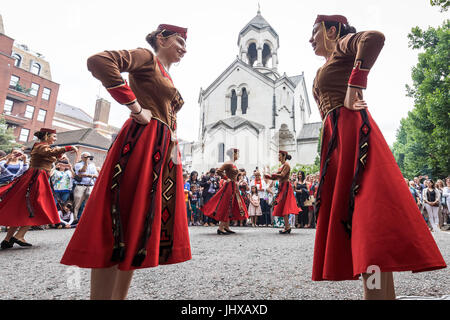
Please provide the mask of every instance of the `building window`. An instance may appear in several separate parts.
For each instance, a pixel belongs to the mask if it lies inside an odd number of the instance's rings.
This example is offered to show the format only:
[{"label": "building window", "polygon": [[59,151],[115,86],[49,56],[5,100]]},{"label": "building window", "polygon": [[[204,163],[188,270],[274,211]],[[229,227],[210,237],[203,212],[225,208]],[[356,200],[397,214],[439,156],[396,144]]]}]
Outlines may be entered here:
[{"label": "building window", "polygon": [[25,117],[31,119],[32,119],[34,114],[34,109],[36,109],[32,106],[28,105],[26,106],[26,110],[24,116]]},{"label": "building window", "polygon": [[23,128],[22,128],[20,132],[19,141],[23,142],[27,142],[28,140],[29,135],[30,131],[29,129]]},{"label": "building window", "polygon": [[10,81],[10,87],[16,87],[19,83],[20,78],[14,75],[12,75]]},{"label": "building window", "polygon": [[44,88],[42,94],[42,99],[46,100],[50,100],[49,99],[51,93],[51,90],[48,88]]},{"label": "building window", "polygon": [[37,117],[37,121],[45,122],[46,115],[47,111],[43,109],[39,109],[38,115]]},{"label": "building window", "polygon": [[15,53],[11,56],[15,59],[14,66],[16,67],[20,67],[22,59],[22,58],[19,54]]},{"label": "building window", "polygon": [[14,102],[12,100],[6,99],[5,101],[4,108],[4,112],[3,112],[4,114],[9,115],[11,114]]},{"label": "building window", "polygon": [[236,114],[237,106],[237,98],[236,91],[234,90],[232,90],[231,95],[231,114],[234,115]]},{"label": "building window", "polygon": [[224,162],[224,154],[225,152],[224,143],[220,143],[218,147],[218,156],[219,154],[218,162]]},{"label": "building window", "polygon": [[39,87],[40,87],[39,84],[33,83],[32,82],[31,87],[30,93],[32,96],[36,96],[38,95]]},{"label": "building window", "polygon": [[243,88],[242,90],[241,105],[242,114],[246,114],[247,109],[248,107],[248,95],[246,89],[247,88]]},{"label": "building window", "polygon": [[35,62],[34,62],[31,69],[31,72],[37,75],[39,75],[41,70],[41,65],[39,63]]}]

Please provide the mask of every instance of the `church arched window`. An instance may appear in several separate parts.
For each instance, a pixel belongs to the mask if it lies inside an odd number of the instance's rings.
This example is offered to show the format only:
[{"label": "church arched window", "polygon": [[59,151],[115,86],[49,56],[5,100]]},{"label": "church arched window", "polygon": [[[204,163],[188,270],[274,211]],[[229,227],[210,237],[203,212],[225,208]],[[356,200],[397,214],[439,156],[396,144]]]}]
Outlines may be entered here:
[{"label": "church arched window", "polygon": [[270,48],[268,44],[265,43],[263,47],[262,54],[262,62],[264,67],[269,67],[269,62],[272,57],[272,53]]},{"label": "church arched window", "polygon": [[248,106],[248,96],[246,88],[242,88],[241,106],[242,114],[246,114],[246,113]]},{"label": "church arched window", "polygon": [[255,43],[251,43],[248,47],[247,52],[249,64],[251,66],[255,65],[254,64],[257,60],[257,52],[256,45]]},{"label": "church arched window", "polygon": [[218,148],[218,156],[219,154],[218,161],[219,163],[224,162],[225,148],[225,147],[224,143],[219,143]]},{"label": "church arched window", "polygon": [[231,114],[234,115],[236,114],[237,106],[237,98],[236,91],[233,89],[231,93]]}]

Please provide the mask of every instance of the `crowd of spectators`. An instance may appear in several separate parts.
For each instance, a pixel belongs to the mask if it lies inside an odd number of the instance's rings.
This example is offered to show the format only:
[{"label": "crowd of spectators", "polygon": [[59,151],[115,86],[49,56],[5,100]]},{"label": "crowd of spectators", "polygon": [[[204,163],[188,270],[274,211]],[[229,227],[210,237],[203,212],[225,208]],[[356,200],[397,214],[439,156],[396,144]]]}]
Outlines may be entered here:
[{"label": "crowd of spectators", "polygon": [[426,176],[413,177],[413,180],[409,180],[405,178],[405,181],[408,186],[410,191],[426,222],[431,231],[449,230],[450,222],[450,214],[449,210],[450,206],[450,177],[445,178],[445,182],[439,178],[435,181]]},{"label": "crowd of spectators", "polygon": [[[239,169],[238,182],[240,193],[243,197],[249,213],[249,218],[245,221],[232,221],[232,226],[271,227],[284,227],[284,222],[282,218],[272,216],[272,203],[275,198],[278,191],[278,181],[265,179],[263,174],[256,168],[249,177],[244,169]],[[199,174],[198,172],[194,171],[184,174],[184,183],[185,198],[189,226],[213,226],[217,224],[215,220],[203,215],[199,208],[204,204],[209,201],[225,182],[216,173],[216,169],[212,168],[208,172]],[[315,228],[314,201],[320,176],[316,174],[305,175],[302,171],[291,173],[290,181],[294,191],[298,206],[301,210],[298,215],[290,214],[290,224],[299,228]]]},{"label": "crowd of spectators", "polygon": [[[55,201],[61,220],[60,224],[49,226],[33,227],[34,229],[53,228],[75,228],[82,214],[86,202],[92,190],[100,170],[95,164],[92,155],[87,152],[83,152],[79,161],[72,165],[65,154],[57,162],[50,175],[50,183],[52,187]],[[272,203],[278,193],[278,181],[269,180],[264,178],[265,172],[261,173],[257,167],[249,177],[244,169],[239,169],[238,184],[240,193],[243,197],[249,213],[249,219],[245,221],[232,221],[232,226],[271,227],[284,227],[284,222],[282,218],[272,216]],[[412,180],[404,179],[418,207],[431,231],[446,230],[450,229],[450,176],[444,180],[439,179],[435,181],[426,176],[417,176]],[[195,171],[184,173],[184,188],[188,222],[189,226],[213,226],[219,223],[213,219],[203,215],[199,209],[215,195],[224,182],[213,167],[208,172],[199,174]],[[314,214],[314,208],[317,189],[319,181],[319,173],[305,175],[303,171],[291,172],[290,180],[298,206],[301,210],[298,215],[290,214],[290,225],[300,228],[315,228],[316,218]],[[8,155],[0,150],[0,186],[6,185],[23,174],[29,167],[29,160],[22,148],[14,148]]]},{"label": "crowd of spectators", "polygon": [[[50,174],[49,179],[58,212],[60,216],[60,223],[55,225],[32,227],[32,230],[40,230],[48,228],[74,228],[80,219],[86,202],[92,190],[100,169],[96,167],[91,154],[87,152],[82,152],[79,160],[73,166],[65,154],[59,158]],[[10,154],[0,154],[0,187],[10,183],[15,179],[20,177],[29,167],[29,159],[22,149],[18,148],[14,148]]]}]

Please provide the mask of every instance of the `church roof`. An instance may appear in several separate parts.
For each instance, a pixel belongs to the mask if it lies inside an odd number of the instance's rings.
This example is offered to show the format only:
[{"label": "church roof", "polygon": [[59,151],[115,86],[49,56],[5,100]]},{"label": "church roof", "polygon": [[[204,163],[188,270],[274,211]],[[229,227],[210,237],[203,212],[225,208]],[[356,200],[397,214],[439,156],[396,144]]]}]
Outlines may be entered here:
[{"label": "church roof", "polygon": [[304,75],[298,75],[296,76],[288,77],[290,81],[291,80],[294,84],[296,87],[301,80],[302,80],[303,76]]},{"label": "church roof", "polygon": [[206,128],[207,130],[218,126],[222,124],[229,128],[234,130],[246,125],[252,127],[258,132],[266,127],[256,122],[248,120],[244,118],[237,116],[232,116],[232,117],[220,120],[211,124],[207,125]]},{"label": "church roof", "polygon": [[244,28],[243,28],[239,34],[240,35],[244,34],[247,29],[251,27],[253,27],[259,30],[266,28],[269,28],[274,34],[278,39],[278,35],[271,25],[263,18],[259,10],[257,14]]},{"label": "church roof", "polygon": [[317,122],[313,123],[305,123],[297,138],[297,140],[303,140],[318,139],[320,134],[320,131],[322,127],[322,122]]}]

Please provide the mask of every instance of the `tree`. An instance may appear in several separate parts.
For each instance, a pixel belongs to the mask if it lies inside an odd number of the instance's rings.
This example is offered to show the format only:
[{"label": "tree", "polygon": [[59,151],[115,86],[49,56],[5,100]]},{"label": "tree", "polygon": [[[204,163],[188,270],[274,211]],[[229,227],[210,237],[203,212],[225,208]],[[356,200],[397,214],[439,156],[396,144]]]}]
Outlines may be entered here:
[{"label": "tree", "polygon": [[440,11],[442,12],[446,12],[450,6],[450,1],[448,0],[430,0],[430,4],[433,6],[437,6],[441,7]]},{"label": "tree", "polygon": [[450,81],[449,76],[450,54],[450,20],[445,20],[441,27],[435,28],[430,27],[425,31],[416,26],[408,36],[410,48],[424,50],[418,57],[418,63],[412,70],[413,87],[406,86],[409,97],[414,97],[414,109],[408,113],[408,118],[402,119],[400,127],[397,132],[397,140],[394,144],[393,152],[399,166],[405,176],[409,177],[420,174],[430,174],[435,177],[442,177],[450,174],[450,106],[449,101]]},{"label": "tree", "polygon": [[12,131],[12,129],[8,128],[7,127],[5,119],[1,116],[0,117],[0,150],[2,150],[6,152],[9,152],[13,147],[17,147],[21,145],[17,143],[15,141],[15,137]]}]

